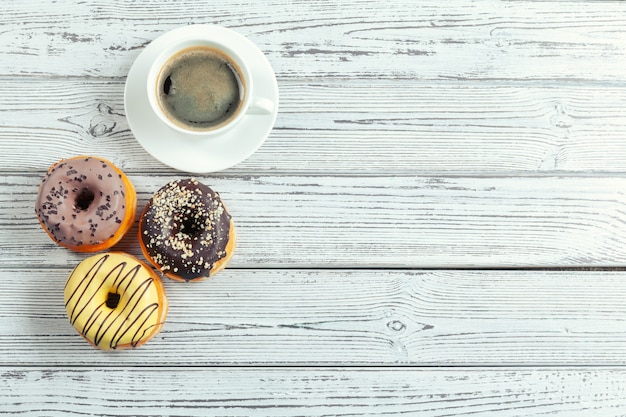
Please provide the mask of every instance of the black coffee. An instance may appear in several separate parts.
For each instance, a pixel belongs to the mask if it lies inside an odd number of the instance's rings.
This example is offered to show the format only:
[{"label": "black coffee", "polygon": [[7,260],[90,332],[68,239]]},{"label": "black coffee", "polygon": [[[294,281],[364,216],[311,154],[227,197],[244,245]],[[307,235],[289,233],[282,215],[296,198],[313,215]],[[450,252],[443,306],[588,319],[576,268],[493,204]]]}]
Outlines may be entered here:
[{"label": "black coffee", "polygon": [[181,127],[193,130],[207,130],[215,127],[225,122],[236,114],[242,99],[241,82],[235,64],[220,52],[212,48],[200,46],[184,49],[169,59],[165,64],[162,69],[157,82],[157,95],[162,110],[169,119]]}]

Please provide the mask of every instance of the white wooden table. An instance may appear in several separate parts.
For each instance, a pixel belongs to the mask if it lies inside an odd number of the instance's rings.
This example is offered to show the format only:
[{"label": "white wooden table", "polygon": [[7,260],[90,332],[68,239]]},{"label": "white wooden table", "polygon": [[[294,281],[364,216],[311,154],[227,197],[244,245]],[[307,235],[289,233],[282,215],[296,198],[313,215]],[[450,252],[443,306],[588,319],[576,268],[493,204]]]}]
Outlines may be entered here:
[{"label": "white wooden table", "polygon": [[[328,1],[220,2],[4,0],[0,6],[0,413],[15,415],[334,416],[379,415],[452,416],[626,416],[626,149],[626,2],[605,1]],[[59,159],[85,153],[109,158],[128,174],[138,190],[140,208],[167,180],[189,176],[154,161],[136,142],[124,116],[123,87],[131,64],[148,42],[170,29],[193,23],[217,23],[246,35],[264,51],[277,73],[282,103],[275,128],[261,149],[246,161],[226,171],[197,177],[220,192],[238,224],[239,246],[230,268],[209,281],[187,285],[166,280],[171,312],[161,334],[135,351],[103,352],[92,348],[75,333],[64,312],[62,290],[68,273],[84,256],[54,245],[39,226],[33,210],[37,186],[47,168]],[[134,229],[115,249],[141,256]]]}]

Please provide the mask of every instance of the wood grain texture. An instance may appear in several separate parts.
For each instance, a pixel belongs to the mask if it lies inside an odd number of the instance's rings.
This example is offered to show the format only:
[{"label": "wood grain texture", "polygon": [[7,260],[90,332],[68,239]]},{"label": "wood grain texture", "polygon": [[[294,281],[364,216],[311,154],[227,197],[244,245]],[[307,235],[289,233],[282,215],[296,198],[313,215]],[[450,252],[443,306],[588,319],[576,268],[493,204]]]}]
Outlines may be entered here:
[{"label": "wood grain texture", "polygon": [[[626,264],[624,211],[626,179],[618,177],[482,177],[470,178],[395,176],[354,177],[350,176],[284,176],[220,177],[197,177],[221,194],[234,219],[238,232],[238,248],[231,265],[237,267],[293,268],[360,267],[418,268],[423,267],[509,267],[620,266]],[[82,257],[52,243],[40,226],[34,213],[34,203],[41,176],[6,175],[0,191],[0,245],[3,251],[0,266],[66,267]],[[130,176],[137,190],[140,210],[153,193],[174,177],[155,175]],[[115,249],[140,255],[135,225]]]},{"label": "wood grain texture", "polygon": [[[130,370],[101,368],[89,369],[38,369],[0,368],[0,380],[6,388],[0,392],[0,401],[7,413],[58,416],[99,415],[132,416],[146,415],[197,416],[217,415],[222,416],[355,416],[417,415],[426,417],[445,416],[549,416],[564,417],[585,415],[602,416],[620,416],[626,408],[626,398],[623,388],[626,383],[626,372],[622,369],[513,369],[459,370],[400,369],[392,371],[376,369],[191,369],[148,368]],[[40,392],[46,403],[33,402],[32,392]]]},{"label": "wood grain texture", "polygon": [[[626,146],[626,90],[625,86],[547,85],[539,86],[509,83],[386,81],[334,81],[312,82],[284,81],[280,83],[281,110],[274,130],[259,152],[227,172],[234,174],[257,173],[392,174],[486,174],[520,172],[626,172]],[[147,154],[135,140],[126,120],[123,99],[124,82],[117,80],[96,80],[29,78],[16,85],[9,76],[0,79],[0,96],[7,96],[0,104],[0,113],[10,115],[0,127],[0,152],[5,156],[0,163],[0,170],[7,172],[45,171],[55,160],[81,154],[91,154],[115,160],[127,172],[173,172]]]},{"label": "wood grain texture", "polygon": [[448,79],[600,80],[621,82],[626,61],[624,4],[618,2],[588,2],[482,1],[449,3],[435,0],[421,1],[418,6],[411,0],[388,2],[381,0],[335,2],[282,0],[253,8],[248,1],[233,1],[218,4],[188,0],[179,2],[152,1],[148,4],[131,2],[101,1],[45,2],[31,0],[7,3],[0,18],[1,33],[0,74],[17,76],[39,74],[58,76],[105,77],[125,76],[139,51],[160,34],[179,26],[196,23],[214,23],[233,28],[252,39],[267,54],[279,77],[403,78],[437,80]]},{"label": "wood grain texture", "polygon": [[[611,1],[415,1],[349,0],[343,2],[279,0],[262,4],[245,0],[205,1],[3,1],[0,40],[0,384],[0,415],[337,416],[626,416],[625,304],[626,226],[626,112],[626,3]],[[125,119],[122,90],[130,67],[143,48],[167,30],[194,23],[215,23],[234,29],[254,41],[269,58],[279,80],[281,107],[275,128],[260,151],[230,171],[198,178],[221,193],[238,226],[239,245],[231,266],[212,280],[192,285],[165,281],[171,312],[162,333],[139,350],[105,353],[92,348],[72,329],[63,309],[62,288],[69,271],[85,256],[54,246],[37,223],[33,208],[38,184],[47,167],[62,158],[85,153],[109,158],[129,174],[139,193],[140,209],[167,180],[186,176],[157,162],[139,147]],[[115,249],[140,255],[134,229]]]},{"label": "wood grain texture", "polygon": [[0,364],[67,366],[139,366],[146,364],[169,366],[241,365],[417,365],[450,366],[626,365],[624,323],[626,319],[624,271],[504,271],[298,270],[228,269],[208,281],[188,285],[165,279],[164,285],[170,302],[169,314],[162,332],[144,346],[134,351],[102,352],[93,348],[78,335],[67,318],[63,298],[63,287],[72,267],[55,270],[27,269],[0,269],[0,279],[4,287],[13,290],[0,293]]}]

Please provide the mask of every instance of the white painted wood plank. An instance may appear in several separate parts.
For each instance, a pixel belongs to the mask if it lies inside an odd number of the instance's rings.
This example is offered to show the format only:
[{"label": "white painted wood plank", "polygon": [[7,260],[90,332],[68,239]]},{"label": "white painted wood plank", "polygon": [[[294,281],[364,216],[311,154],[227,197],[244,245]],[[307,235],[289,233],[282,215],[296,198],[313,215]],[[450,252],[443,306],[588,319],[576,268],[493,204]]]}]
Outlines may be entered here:
[{"label": "white painted wood plank", "polygon": [[161,333],[137,350],[105,353],[92,348],[75,331],[66,317],[63,299],[63,285],[72,268],[54,269],[0,269],[0,364],[67,366],[123,365],[195,366],[218,365],[418,365],[451,366],[626,365],[624,324],[626,320],[625,271],[466,271],[444,270],[423,271],[377,270],[243,270],[230,268],[209,281],[187,285],[169,280],[164,282],[170,303],[169,315]]},{"label": "white painted wood plank", "polygon": [[[626,172],[626,86],[570,85],[532,86],[521,84],[458,82],[419,82],[407,81],[367,81],[281,82],[281,108],[275,129],[259,152],[228,172],[351,173],[450,173],[455,174],[535,171]],[[0,96],[7,96],[0,103],[0,114],[9,115],[0,126],[0,171],[44,171],[53,160],[80,154],[93,154],[118,160],[122,169],[131,172],[161,171],[167,168],[147,154],[135,140],[127,124],[123,102],[123,80],[63,80],[33,77],[16,84],[11,76],[0,79]],[[124,149],[124,157],[120,158],[120,149]]]},{"label": "white painted wood plank", "polygon": [[302,1],[284,0],[256,6],[247,1],[205,4],[190,0],[177,2],[153,1],[148,4],[107,0],[63,2],[29,0],[6,4],[0,17],[1,32],[0,74],[23,75],[39,74],[85,76],[124,76],[141,49],[154,38],[172,28],[193,23],[215,23],[230,27],[248,36],[265,51],[280,77],[348,77],[442,79],[585,79],[622,81],[626,58],[626,23],[623,4],[619,2],[591,2],[533,1],[499,2],[484,0],[468,3],[460,0],[443,2],[437,0],[421,1],[417,7],[414,1],[353,0],[330,5],[323,1]]},{"label": "white painted wood plank", "polygon": [[[499,267],[620,266],[626,263],[626,227],[624,210],[626,179],[619,177],[495,177],[459,178],[396,176],[370,177],[282,176],[226,177],[197,177],[222,194],[238,228],[238,248],[231,265],[237,267],[393,267],[408,268],[431,267]],[[0,266],[67,266],[79,260],[81,256],[53,244],[41,228],[34,213],[34,200],[42,175],[5,175],[0,192],[0,246],[3,252]],[[175,176],[155,175],[131,175],[139,196],[139,207],[143,207],[154,192]],[[135,226],[116,248],[140,255]]]},{"label": "white painted wood plank", "polygon": [[179,416],[320,416],[384,416],[391,415],[448,416],[497,416],[502,417],[527,416],[621,416],[626,408],[626,372],[622,369],[489,369],[485,370],[465,369],[265,369],[196,369],[192,368],[166,369],[149,367],[130,369],[110,368],[80,369],[36,369],[0,368],[0,380],[5,387],[0,393],[0,403],[4,403],[3,411],[17,415],[79,416],[83,415],[134,416],[160,415]]},{"label": "white painted wood plank", "polygon": [[[339,4],[317,1],[281,1],[261,6],[238,0],[211,6],[196,1],[135,3],[110,1],[62,2],[28,0],[3,4],[0,61],[0,276],[0,413],[44,415],[390,415],[626,415],[624,271],[579,271],[423,270],[418,268],[481,267],[623,266],[626,261],[624,219],[625,95],[626,39],[624,5],[619,2],[522,1],[516,2],[411,1],[351,0]],[[162,333],[141,350],[108,354],[94,350],[78,337],[65,317],[61,296],[65,276],[82,257],[53,245],[36,223],[32,208],[39,177],[57,159],[85,152],[110,158],[132,174],[142,204],[168,179],[181,176],[146,157],[128,130],[121,101],[124,78],[140,50],[162,32],[189,23],[219,23],[246,34],[264,50],[280,78],[281,111],[275,131],[258,154],[226,174],[200,178],[222,193],[237,221],[240,243],[232,267],[210,281],[191,286],[165,282],[173,309]],[[297,366],[381,365],[378,369],[293,368]],[[134,235],[127,238],[116,248],[140,254]],[[381,368],[394,365],[432,365],[446,368]]]}]

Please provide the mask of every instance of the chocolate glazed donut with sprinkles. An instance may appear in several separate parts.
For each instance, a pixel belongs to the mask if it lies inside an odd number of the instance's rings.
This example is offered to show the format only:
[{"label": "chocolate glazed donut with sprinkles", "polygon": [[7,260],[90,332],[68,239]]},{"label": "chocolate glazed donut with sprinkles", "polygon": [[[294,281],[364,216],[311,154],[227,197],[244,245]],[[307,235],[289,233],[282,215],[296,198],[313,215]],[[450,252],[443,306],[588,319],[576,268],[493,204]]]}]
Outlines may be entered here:
[{"label": "chocolate glazed donut with sprinkles", "polygon": [[129,230],[135,219],[137,202],[135,189],[126,175],[108,160],[92,156],[80,156],[59,161],[50,168],[40,184],[35,206],[35,210],[40,223],[51,239],[59,245],[78,252],[95,252],[107,249],[117,243]]},{"label": "chocolate glazed donut with sprinkles", "polygon": [[233,256],[236,243],[236,236],[233,221],[218,193],[195,179],[191,178],[171,181],[156,192],[146,206],[140,218],[139,227],[139,239],[143,254],[153,265],[169,278],[180,281],[198,281],[214,275],[225,267]]}]

